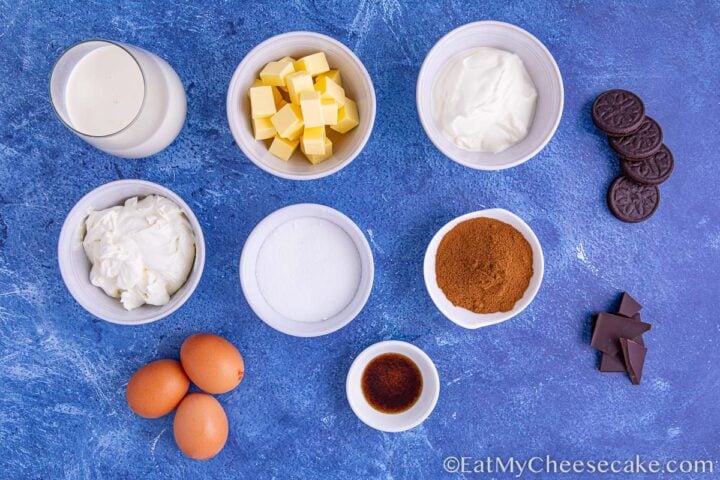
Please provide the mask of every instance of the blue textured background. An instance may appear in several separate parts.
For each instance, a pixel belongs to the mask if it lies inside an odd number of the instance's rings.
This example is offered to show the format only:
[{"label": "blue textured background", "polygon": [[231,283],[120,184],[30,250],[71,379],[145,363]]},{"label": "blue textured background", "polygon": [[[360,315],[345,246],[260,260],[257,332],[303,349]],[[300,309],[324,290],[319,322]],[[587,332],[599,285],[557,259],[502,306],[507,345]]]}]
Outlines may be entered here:
[{"label": "blue textured background", "polygon": [[[720,2],[618,4],[586,1],[562,4],[447,1],[433,6],[393,1],[348,3],[342,1],[229,3],[112,2],[0,2],[0,478],[88,478],[295,477],[438,478],[446,455],[527,457],[547,453],[563,459],[623,459],[638,453],[650,458],[720,458],[720,330],[717,311],[720,257],[719,172]],[[379,108],[374,132],[363,154],[344,171],[319,181],[300,183],[273,178],[250,163],[234,144],[225,119],[225,90],[236,65],[256,43],[276,33],[303,29],[319,31],[344,41],[365,63],[375,83]],[[424,55],[443,34],[466,22],[494,18],[518,24],[537,36],[555,56],[566,82],[565,113],[556,135],[543,152],[525,165],[503,172],[478,172],[456,165],[433,148],[416,118],[415,80]],[[78,199],[92,188],[119,178],[144,178],[170,187],[190,204],[203,226],[209,251],[204,276],[193,298],[173,316],[148,326],[127,329],[92,318],[68,295],[57,269],[56,242],[64,217]],[[277,208],[298,202],[319,202],[338,208],[356,221],[370,240],[376,263],[375,289],[365,309],[347,328],[324,338],[298,339],[273,331],[254,316],[241,293],[237,273],[240,250],[253,225]],[[142,46],[169,60],[184,81],[189,103],[187,124],[174,144],[157,156],[137,162],[113,158],[88,146],[57,122],[48,100],[47,81],[53,62],[65,47],[86,37],[106,37]],[[424,250],[436,229],[455,216],[484,207],[507,207],[531,223],[545,248],[546,276],[539,294],[527,312],[504,324],[475,331],[463,330],[441,316],[425,292],[420,268]],[[231,423],[226,450],[209,462],[193,462],[181,456],[172,439],[172,416],[148,421],[131,414],[124,401],[124,386],[133,371],[152,359],[177,356],[181,340],[198,330],[222,334],[238,346],[246,358],[247,376],[238,389],[220,397]],[[661,208],[649,222],[625,225],[610,215],[605,204],[606,188],[620,171],[603,138],[592,125],[588,108],[596,94],[613,86],[634,90],[645,99],[648,113],[659,121],[678,162],[674,176],[661,188]],[[422,426],[402,434],[383,434],[366,427],[351,412],[344,395],[345,374],[353,358],[368,345],[384,339],[407,339],[424,349],[435,361],[443,384],[437,409]],[[590,314],[612,308],[624,288],[646,304],[645,319],[653,324],[643,386],[632,386],[625,375],[598,373],[596,352],[589,347]]]}]

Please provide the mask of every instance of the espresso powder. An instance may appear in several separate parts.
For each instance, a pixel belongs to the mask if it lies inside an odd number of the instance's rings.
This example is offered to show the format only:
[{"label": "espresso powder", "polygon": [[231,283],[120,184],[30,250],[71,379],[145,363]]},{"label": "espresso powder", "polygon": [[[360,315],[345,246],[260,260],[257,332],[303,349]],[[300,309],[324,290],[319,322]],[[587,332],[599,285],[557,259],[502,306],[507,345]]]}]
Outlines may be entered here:
[{"label": "espresso powder", "polygon": [[523,235],[513,227],[501,221],[489,218],[475,218],[458,224],[444,236],[440,243],[436,257],[436,275],[438,284],[450,302],[457,306],[479,313],[508,312],[524,294],[533,275],[533,253],[530,245]]}]

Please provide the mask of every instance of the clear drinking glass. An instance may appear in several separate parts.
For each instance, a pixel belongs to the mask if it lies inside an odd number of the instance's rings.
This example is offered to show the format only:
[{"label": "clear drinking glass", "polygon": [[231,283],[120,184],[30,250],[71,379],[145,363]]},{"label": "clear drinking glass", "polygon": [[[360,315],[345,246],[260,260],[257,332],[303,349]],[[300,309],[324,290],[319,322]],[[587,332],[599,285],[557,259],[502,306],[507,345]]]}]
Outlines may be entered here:
[{"label": "clear drinking glass", "polygon": [[54,66],[50,80],[50,96],[56,114],[67,127],[90,144],[110,154],[126,158],[139,158],[149,156],[159,152],[173,142],[184,124],[187,106],[185,92],[179,77],[169,64],[155,55],[140,48],[112,41],[93,39],[75,44],[63,53]]}]

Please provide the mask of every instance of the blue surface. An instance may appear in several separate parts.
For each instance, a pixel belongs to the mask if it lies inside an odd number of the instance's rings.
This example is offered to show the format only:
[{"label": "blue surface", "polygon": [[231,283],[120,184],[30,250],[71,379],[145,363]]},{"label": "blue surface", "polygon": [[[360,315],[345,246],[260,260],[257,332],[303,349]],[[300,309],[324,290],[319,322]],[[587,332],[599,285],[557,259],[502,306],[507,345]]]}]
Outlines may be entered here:
[{"label": "blue surface", "polygon": [[[650,1],[619,4],[586,1],[558,5],[542,2],[444,2],[435,6],[392,1],[214,4],[158,2],[44,2],[0,2],[0,436],[0,478],[226,478],[436,478],[444,476],[442,461],[447,455],[526,457],[549,454],[559,459],[627,459],[638,453],[649,459],[720,459],[719,342],[718,312],[720,251],[719,170],[720,2],[677,4]],[[273,178],[250,163],[234,144],[225,119],[225,90],[236,65],[255,44],[271,35],[303,28],[339,38],[362,58],[375,83],[379,110],[373,134],[363,154],[344,171],[319,181],[300,183]],[[556,136],[535,159],[510,171],[482,173],[456,165],[435,150],[418,123],[414,101],[416,76],[425,54],[442,35],[461,24],[482,19],[508,20],[534,33],[553,53],[565,78],[565,112]],[[193,298],[171,318],[146,326],[126,329],[93,318],[69,297],[57,268],[56,243],[63,219],[78,199],[94,187],[119,178],[143,178],[168,186],[188,202],[204,227],[208,254],[204,276]],[[366,308],[347,328],[326,337],[304,340],[279,334],[257,319],[242,296],[236,271],[242,244],[254,225],[277,208],[299,202],[318,202],[338,208],[355,220],[371,242],[376,264],[375,288]],[[112,158],[82,142],[56,120],[48,100],[47,81],[52,64],[65,47],[87,37],[106,37],[142,46],[169,60],[183,79],[189,98],[188,122],[175,143],[161,154],[138,162]],[[424,251],[435,230],[456,215],[492,206],[509,208],[528,221],[541,239],[546,257],[546,276],[538,297],[525,313],[504,324],[475,331],[463,330],[441,316],[425,292],[420,268]],[[219,397],[231,421],[227,448],[209,463],[184,459],[172,440],[172,416],[146,421],[130,413],[123,398],[130,373],[155,358],[176,357],[183,338],[199,330],[223,334],[242,350],[248,371],[239,389]],[[660,122],[678,163],[673,177],[662,186],[660,211],[647,223],[632,226],[617,221],[605,207],[606,188],[620,170],[601,135],[593,128],[588,107],[599,92],[612,87],[630,88],[645,99],[648,113]],[[402,434],[383,434],[366,427],[352,413],[345,400],[344,379],[352,359],[366,346],[384,339],[404,339],[421,347],[435,360],[443,386],[436,410],[422,426]],[[599,374],[597,353],[589,347],[591,313],[612,308],[625,288],[646,305],[645,319],[653,324],[643,385],[633,386],[624,374]]]}]

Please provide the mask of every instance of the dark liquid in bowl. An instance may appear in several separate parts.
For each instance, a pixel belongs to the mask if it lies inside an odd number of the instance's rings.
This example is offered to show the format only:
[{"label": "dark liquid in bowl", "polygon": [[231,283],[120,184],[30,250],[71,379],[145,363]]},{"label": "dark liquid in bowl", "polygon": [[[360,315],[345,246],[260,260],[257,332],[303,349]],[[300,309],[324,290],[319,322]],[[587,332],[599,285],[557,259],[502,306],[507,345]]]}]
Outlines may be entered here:
[{"label": "dark liquid in bowl", "polygon": [[362,376],[362,390],[365,398],[372,407],[381,412],[394,414],[404,412],[413,406],[420,397],[423,386],[423,378],[419,368],[411,359],[404,355],[395,353],[387,353],[374,358],[366,367]]}]

